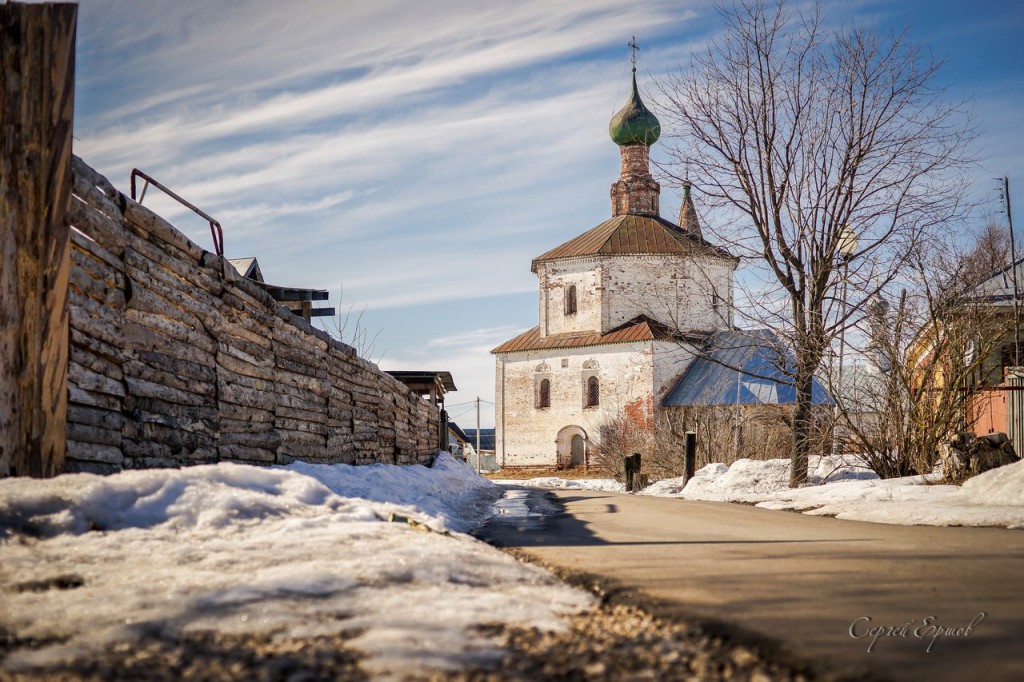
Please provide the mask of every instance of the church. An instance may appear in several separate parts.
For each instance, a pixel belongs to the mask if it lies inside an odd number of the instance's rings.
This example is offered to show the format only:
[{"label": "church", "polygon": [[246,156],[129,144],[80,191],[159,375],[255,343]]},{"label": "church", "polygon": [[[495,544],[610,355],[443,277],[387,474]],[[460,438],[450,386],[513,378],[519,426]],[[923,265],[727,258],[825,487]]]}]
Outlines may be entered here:
[{"label": "church", "polygon": [[611,120],[608,133],[621,152],[621,175],[610,188],[612,218],[533,259],[531,270],[538,276],[540,324],[493,349],[496,360],[496,461],[501,466],[569,467],[586,464],[602,424],[625,416],[639,428],[654,430],[657,414],[709,339],[732,328],[733,281],[739,259],[704,239],[687,181],[677,224],[660,217],[660,186],[650,173],[650,148],[660,136],[660,123],[642,101],[637,87],[634,61],[631,96]]}]

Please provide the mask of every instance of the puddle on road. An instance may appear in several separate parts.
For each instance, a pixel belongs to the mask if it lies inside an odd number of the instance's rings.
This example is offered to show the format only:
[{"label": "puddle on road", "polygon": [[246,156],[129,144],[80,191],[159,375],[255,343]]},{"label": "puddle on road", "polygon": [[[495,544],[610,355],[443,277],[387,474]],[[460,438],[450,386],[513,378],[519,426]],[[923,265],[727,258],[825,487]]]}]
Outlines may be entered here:
[{"label": "puddle on road", "polygon": [[479,530],[478,536],[487,537],[488,531],[513,530],[522,531],[543,529],[547,519],[554,515],[561,513],[560,507],[553,502],[549,491],[532,488],[509,487],[501,498],[492,505],[493,514]]}]

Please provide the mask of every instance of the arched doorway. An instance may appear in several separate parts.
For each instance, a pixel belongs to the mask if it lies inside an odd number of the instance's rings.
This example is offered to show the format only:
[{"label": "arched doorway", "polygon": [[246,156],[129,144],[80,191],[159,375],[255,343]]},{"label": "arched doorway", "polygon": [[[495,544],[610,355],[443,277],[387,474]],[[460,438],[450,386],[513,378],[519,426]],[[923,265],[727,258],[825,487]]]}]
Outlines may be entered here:
[{"label": "arched doorway", "polygon": [[581,466],[585,464],[585,448],[583,436],[576,434],[571,437],[570,444],[570,467]]},{"label": "arched doorway", "polygon": [[587,465],[587,450],[589,442],[585,429],[575,425],[563,427],[559,432],[556,440],[557,450],[557,464],[559,468],[567,468]]}]

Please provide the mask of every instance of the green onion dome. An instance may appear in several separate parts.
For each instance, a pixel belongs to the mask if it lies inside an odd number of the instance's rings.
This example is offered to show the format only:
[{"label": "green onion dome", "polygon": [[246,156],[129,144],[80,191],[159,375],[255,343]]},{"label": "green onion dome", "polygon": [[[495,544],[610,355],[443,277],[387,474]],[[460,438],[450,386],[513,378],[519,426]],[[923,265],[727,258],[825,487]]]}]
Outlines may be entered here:
[{"label": "green onion dome", "polygon": [[609,124],[609,133],[612,140],[619,146],[640,144],[651,145],[658,140],[660,133],[660,123],[654,114],[643,104],[638,91],[634,69],[632,80],[632,93],[629,100],[622,109],[614,115]]}]

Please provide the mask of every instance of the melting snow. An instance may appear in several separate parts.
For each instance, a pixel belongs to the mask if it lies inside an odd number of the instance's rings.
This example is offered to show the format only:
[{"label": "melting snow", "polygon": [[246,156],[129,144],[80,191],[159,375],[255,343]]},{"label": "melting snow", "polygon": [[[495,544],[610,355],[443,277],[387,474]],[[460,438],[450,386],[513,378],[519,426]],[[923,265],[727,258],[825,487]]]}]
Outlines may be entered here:
[{"label": "melting snow", "polygon": [[970,479],[962,486],[936,484],[937,475],[917,476],[882,480],[852,459],[842,461],[835,457],[812,458],[808,486],[796,489],[788,488],[790,460],[778,459],[765,461],[739,460],[732,465],[710,464],[697,471],[693,479],[684,485],[681,478],[658,481],[640,494],[700,500],[754,503],[763,508],[801,511],[808,514],[832,516],[843,519],[907,525],[968,526],[998,526],[1010,528],[1024,528],[1024,461],[998,468]]},{"label": "melting snow", "polygon": [[[0,663],[0,671],[12,672],[92,654],[113,643],[138,641],[148,633],[183,633],[214,629],[231,634],[260,633],[288,637],[326,635],[349,629],[361,632],[350,644],[368,654],[362,666],[374,675],[391,676],[431,669],[452,669],[497,655],[489,642],[473,631],[478,624],[502,622],[561,629],[560,615],[588,608],[592,599],[537,568],[522,563],[460,532],[481,524],[501,490],[443,452],[433,468],[295,464],[280,469],[221,463],[174,470],[129,471],[106,477],[75,473],[46,480],[0,479],[0,628],[21,637],[62,643],[12,653]],[[24,586],[70,575],[83,584],[72,589],[34,590]],[[415,520],[415,524],[386,522],[388,518]]]}]

